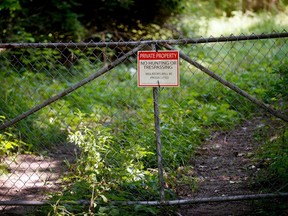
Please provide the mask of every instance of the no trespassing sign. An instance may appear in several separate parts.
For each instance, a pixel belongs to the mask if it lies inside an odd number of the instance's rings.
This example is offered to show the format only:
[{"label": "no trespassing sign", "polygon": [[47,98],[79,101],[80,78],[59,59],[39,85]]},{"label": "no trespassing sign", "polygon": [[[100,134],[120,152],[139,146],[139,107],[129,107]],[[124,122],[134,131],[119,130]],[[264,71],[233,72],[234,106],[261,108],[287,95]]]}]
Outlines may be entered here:
[{"label": "no trespassing sign", "polygon": [[138,87],[151,87],[164,86],[177,87],[180,85],[179,64],[179,51],[139,51],[138,54]]}]

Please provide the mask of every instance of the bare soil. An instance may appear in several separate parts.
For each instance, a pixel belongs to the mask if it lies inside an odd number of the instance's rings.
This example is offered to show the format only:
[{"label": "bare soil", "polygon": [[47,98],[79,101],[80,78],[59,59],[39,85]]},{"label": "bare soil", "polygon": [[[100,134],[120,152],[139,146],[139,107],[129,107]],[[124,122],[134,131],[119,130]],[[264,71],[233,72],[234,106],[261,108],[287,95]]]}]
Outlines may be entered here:
[{"label": "bare soil", "polygon": [[[50,154],[44,156],[40,155],[22,154],[5,158],[4,163],[8,168],[8,174],[0,175],[0,200],[3,201],[40,201],[47,200],[49,194],[58,190],[61,185],[61,178],[67,170],[67,163],[71,163],[75,158],[73,146],[66,144],[57,146]],[[15,206],[9,205],[7,206],[0,206],[0,215],[24,215],[34,207],[24,206]]]},{"label": "bare soil", "polygon": [[[252,120],[244,122],[236,128],[228,132],[216,132],[209,141],[198,149],[195,157],[191,163],[194,168],[194,175],[199,177],[200,180],[198,188],[195,192],[191,192],[188,188],[182,188],[182,194],[180,193],[184,199],[195,198],[223,197],[228,196],[259,194],[262,188],[257,188],[253,187],[253,182],[260,168],[260,164],[253,159],[253,155],[262,142],[256,142],[255,135],[260,129],[268,124],[272,124],[266,120],[268,119],[256,118]],[[231,215],[235,216],[246,215],[288,215],[288,200],[277,200],[260,201],[255,201],[214,202],[201,204],[188,205],[181,208],[179,215],[195,215],[200,216],[209,215],[218,216]],[[286,203],[286,210],[279,209],[275,211],[274,207],[280,203],[283,207],[283,202]],[[267,203],[274,208],[270,209],[265,206]],[[273,136],[275,131],[271,131],[271,136]]]}]

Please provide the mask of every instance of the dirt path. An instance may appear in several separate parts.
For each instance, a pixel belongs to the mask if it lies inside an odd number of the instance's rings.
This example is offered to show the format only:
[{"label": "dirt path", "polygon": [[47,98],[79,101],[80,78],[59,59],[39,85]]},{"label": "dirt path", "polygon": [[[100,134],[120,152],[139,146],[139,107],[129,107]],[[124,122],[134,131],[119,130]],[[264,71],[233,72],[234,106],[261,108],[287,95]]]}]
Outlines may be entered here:
[{"label": "dirt path", "polygon": [[[0,201],[41,201],[46,200],[49,194],[50,193],[58,190],[61,185],[61,178],[67,170],[66,160],[70,162],[75,158],[73,150],[69,151],[72,147],[64,144],[54,149],[49,155],[43,156],[39,156],[27,154],[21,154],[5,158],[5,164],[9,169],[9,173],[4,175],[0,175]],[[0,215],[4,214],[9,215],[24,215],[31,207],[15,206],[0,206]]]},{"label": "dirt path", "polygon": [[[215,133],[213,137],[204,145],[198,150],[196,156],[192,162],[196,176],[200,179],[199,188],[195,193],[183,193],[182,197],[189,198],[193,197],[198,198],[217,196],[217,197],[254,194],[258,191],[253,191],[251,187],[248,186],[249,182],[258,170],[257,165],[254,165],[251,158],[253,151],[259,146],[254,137],[256,130],[266,125],[260,118],[251,121],[247,121],[238,127],[231,131],[226,133]],[[255,215],[256,213],[253,204],[256,201],[238,201],[236,202],[228,202],[203,204],[186,206],[181,209],[181,215],[222,215]]]}]

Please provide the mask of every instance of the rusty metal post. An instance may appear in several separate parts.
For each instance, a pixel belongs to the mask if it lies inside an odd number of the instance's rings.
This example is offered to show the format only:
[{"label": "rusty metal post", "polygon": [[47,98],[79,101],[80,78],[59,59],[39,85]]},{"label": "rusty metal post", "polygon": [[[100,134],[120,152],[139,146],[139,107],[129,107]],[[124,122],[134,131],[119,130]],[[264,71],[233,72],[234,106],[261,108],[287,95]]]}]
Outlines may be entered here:
[{"label": "rusty metal post", "polygon": [[[162,150],[161,137],[160,122],[159,103],[158,97],[159,95],[159,88],[157,87],[153,87],[153,93],[154,113],[154,123],[155,127],[156,143],[156,149],[158,168],[159,187],[160,197],[160,203],[163,203],[165,200],[165,195],[164,191],[165,187],[163,170],[162,155]],[[156,50],[156,48],[155,44],[152,44],[152,50]]]}]

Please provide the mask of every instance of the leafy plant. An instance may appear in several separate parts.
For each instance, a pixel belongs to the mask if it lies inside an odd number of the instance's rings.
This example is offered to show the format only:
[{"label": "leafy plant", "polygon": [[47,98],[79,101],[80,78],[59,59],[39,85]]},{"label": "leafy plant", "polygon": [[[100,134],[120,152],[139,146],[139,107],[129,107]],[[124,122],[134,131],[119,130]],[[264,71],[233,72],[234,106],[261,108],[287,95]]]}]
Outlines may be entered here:
[{"label": "leafy plant", "polygon": [[[251,185],[255,190],[255,187],[259,187],[264,192],[287,192],[288,178],[287,170],[288,168],[288,148],[287,144],[288,138],[288,134],[287,125],[284,124],[278,121],[272,120],[269,125],[261,125],[255,134],[255,138],[259,141],[263,143],[256,152],[253,160],[257,169],[257,175],[253,180]],[[255,213],[262,215],[281,215],[287,211],[287,203],[285,199],[276,199],[272,201],[259,200],[255,204]]]},{"label": "leafy plant", "polygon": [[[113,136],[111,129],[108,128],[99,123],[99,119],[94,115],[89,115],[83,114],[79,111],[76,115],[80,116],[79,120],[81,120],[76,131],[69,133],[69,141],[74,143],[79,149],[80,154],[78,155],[76,164],[71,167],[72,175],[65,177],[69,184],[60,196],[53,198],[57,200],[62,196],[61,201],[66,199],[70,201],[73,200],[77,201],[82,200],[90,200],[89,212],[97,214],[106,215],[115,214],[120,212],[128,214],[132,210],[129,208],[120,208],[116,206],[104,204],[111,200],[131,200],[132,196],[136,201],[139,196],[143,199],[152,199],[158,196],[157,187],[157,176],[153,173],[144,169],[142,158],[151,153],[138,145],[130,145],[130,143],[117,143],[117,139]],[[80,213],[85,210],[80,206],[69,205],[64,207],[66,212]],[[139,214],[146,212],[157,212],[156,208],[147,208],[135,207],[136,212]],[[63,206],[60,206],[57,211],[63,209]],[[144,198],[145,194],[148,197]]]},{"label": "leafy plant", "polygon": [[[6,163],[3,163],[4,158],[8,156],[10,156],[17,153],[26,153],[30,151],[32,146],[28,144],[21,140],[21,137],[17,136],[13,130],[9,129],[5,131],[0,133],[0,173],[2,174],[9,173],[9,169]],[[5,117],[5,116],[0,116],[0,124],[4,123]]]},{"label": "leafy plant", "polygon": [[278,121],[274,120],[268,125],[261,125],[255,134],[255,138],[259,141],[263,142],[263,145],[260,146],[254,159],[255,163],[258,168],[257,175],[254,184],[257,185],[261,185],[264,190],[271,190],[273,191],[278,190],[283,191],[287,191],[287,183],[288,176],[286,171],[288,168],[288,148],[287,144],[288,138],[288,131],[286,125]]},{"label": "leafy plant", "polygon": [[278,76],[272,84],[271,82],[271,87],[270,89],[266,91],[266,98],[265,96],[266,101],[277,103],[278,103],[278,106],[287,107],[288,95],[288,69],[287,62],[282,62],[284,63],[279,62],[280,65],[279,66],[274,68],[273,73],[277,75]]},{"label": "leafy plant", "polygon": [[[0,133],[0,157],[11,155],[11,154],[19,152],[26,151],[30,150],[31,146],[24,142],[11,131],[13,130],[8,130],[8,131]],[[0,123],[4,122],[5,117],[4,116],[0,116]]]}]

